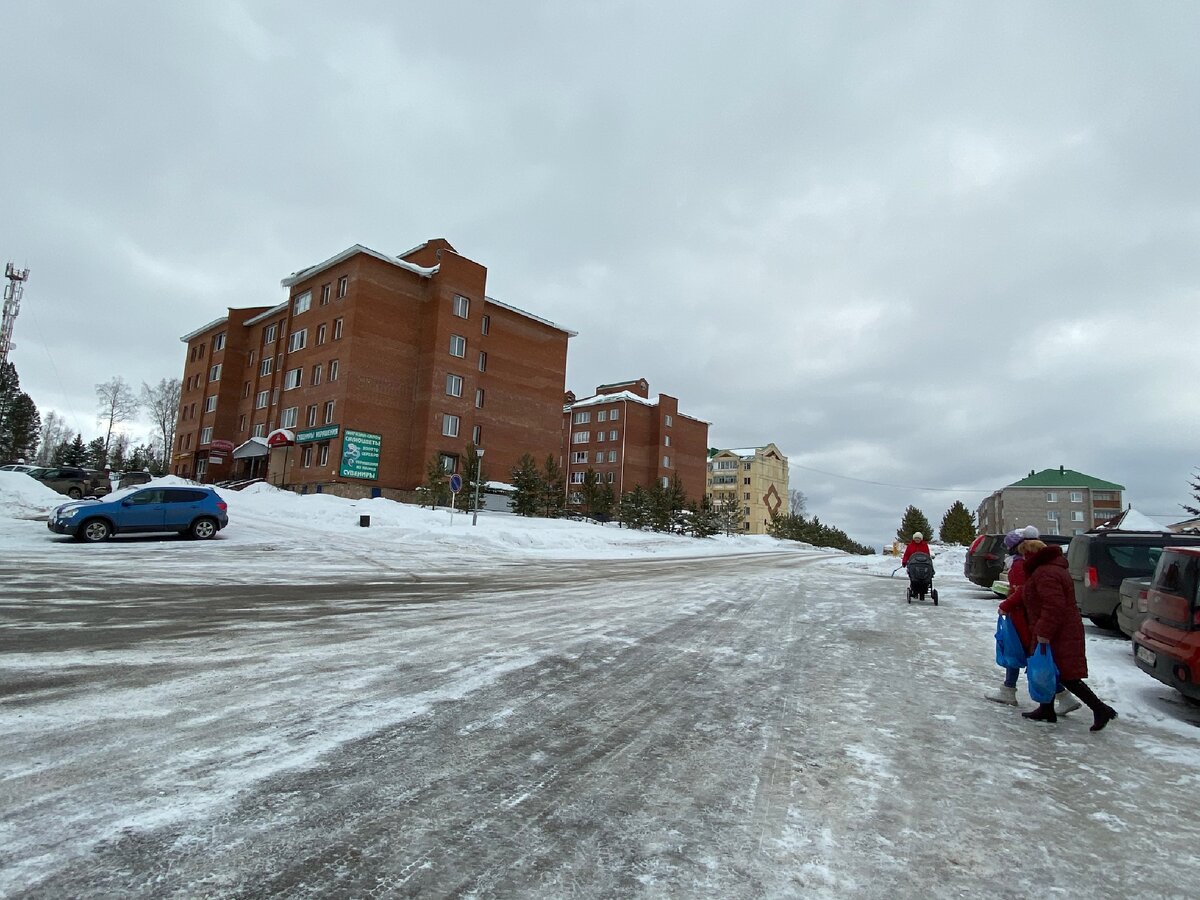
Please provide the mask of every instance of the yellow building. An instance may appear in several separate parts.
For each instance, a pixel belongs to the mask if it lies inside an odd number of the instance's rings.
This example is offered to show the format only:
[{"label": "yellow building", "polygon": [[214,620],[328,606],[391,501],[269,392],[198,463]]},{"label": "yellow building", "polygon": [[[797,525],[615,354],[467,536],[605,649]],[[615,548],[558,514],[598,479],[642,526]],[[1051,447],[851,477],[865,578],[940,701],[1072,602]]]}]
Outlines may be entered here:
[{"label": "yellow building", "polygon": [[788,514],[788,460],[772,442],[762,447],[743,449],[710,450],[706,488],[706,492],[713,504],[719,508],[733,495],[742,506],[744,534],[766,534],[771,521],[778,515]]}]

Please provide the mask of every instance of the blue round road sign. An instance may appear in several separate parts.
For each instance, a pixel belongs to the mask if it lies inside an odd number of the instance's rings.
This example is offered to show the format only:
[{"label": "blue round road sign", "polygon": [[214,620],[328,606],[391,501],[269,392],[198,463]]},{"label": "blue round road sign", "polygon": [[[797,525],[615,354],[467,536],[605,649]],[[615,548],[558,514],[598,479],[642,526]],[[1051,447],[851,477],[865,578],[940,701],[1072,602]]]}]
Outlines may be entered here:
[{"label": "blue round road sign", "polygon": [[457,494],[462,488],[462,476],[456,473],[450,476],[450,488],[453,493]]}]

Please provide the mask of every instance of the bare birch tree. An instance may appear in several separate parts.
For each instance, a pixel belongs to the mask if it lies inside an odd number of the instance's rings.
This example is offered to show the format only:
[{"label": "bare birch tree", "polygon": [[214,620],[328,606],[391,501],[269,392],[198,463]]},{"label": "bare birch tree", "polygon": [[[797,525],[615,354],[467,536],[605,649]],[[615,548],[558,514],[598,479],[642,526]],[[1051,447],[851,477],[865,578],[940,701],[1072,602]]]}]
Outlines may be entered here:
[{"label": "bare birch tree", "polygon": [[97,411],[97,421],[99,426],[105,429],[103,448],[106,461],[114,433],[118,426],[135,418],[140,410],[140,405],[131,388],[121,376],[115,376],[107,382],[95,386],[98,404]]},{"label": "bare birch tree", "polygon": [[160,464],[163,472],[170,471],[170,456],[173,446],[181,392],[181,383],[179,378],[163,378],[154,388],[143,381],[141,396],[142,405],[156,428],[155,443],[162,453]]}]

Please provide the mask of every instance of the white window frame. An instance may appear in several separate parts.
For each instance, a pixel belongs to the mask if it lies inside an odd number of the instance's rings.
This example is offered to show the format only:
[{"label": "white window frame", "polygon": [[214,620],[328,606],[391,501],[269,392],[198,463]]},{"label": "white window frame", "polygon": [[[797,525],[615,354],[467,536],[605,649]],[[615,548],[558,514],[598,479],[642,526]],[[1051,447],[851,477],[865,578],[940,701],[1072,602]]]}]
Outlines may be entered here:
[{"label": "white window frame", "polygon": [[617,432],[614,428],[614,430],[610,430],[609,435],[609,440],[613,441],[617,440]]},{"label": "white window frame", "polygon": [[597,423],[606,421],[607,417],[607,410],[599,410],[596,415],[596,419]]},{"label": "white window frame", "polygon": [[571,464],[586,464],[588,460],[588,451],[584,450],[585,451],[572,451]]},{"label": "white window frame", "polygon": [[306,468],[312,466],[313,446],[314,445],[308,444],[303,447],[301,455],[301,467]]},{"label": "white window frame", "polygon": [[260,377],[265,377],[270,376],[273,370],[273,364],[274,358],[268,356],[261,360],[259,372]]},{"label": "white window frame", "polygon": [[310,379],[310,385],[315,386],[320,385],[322,380],[322,364],[318,363],[312,367]]},{"label": "white window frame", "polygon": [[484,351],[480,351],[478,358],[478,370],[481,372],[487,372],[487,353]]},{"label": "white window frame", "polygon": [[1045,495],[1045,502],[1050,503],[1056,503],[1058,500],[1058,496],[1056,491],[1047,491]]},{"label": "white window frame", "polygon": [[336,401],[331,399],[325,402],[324,407],[323,424],[332,424],[335,416]]},{"label": "white window frame", "polygon": [[601,442],[605,440],[605,432],[599,429],[596,434],[596,441]]},{"label": "white window frame", "polygon": [[1081,510],[1073,510],[1071,516],[1072,516],[1071,521],[1074,522],[1084,522],[1084,512]]},{"label": "white window frame", "polygon": [[297,367],[290,370],[285,374],[283,386],[283,390],[287,391],[301,387],[303,375],[303,367]]},{"label": "white window frame", "polygon": [[328,442],[324,442],[319,445],[318,456],[318,466],[323,467],[328,465],[330,444]]},{"label": "white window frame", "polygon": [[316,426],[317,422],[318,408],[318,404],[311,404],[307,407],[306,414],[306,427],[312,428]]},{"label": "white window frame", "polygon": [[615,463],[617,460],[617,451],[611,449],[608,453],[608,463]]},{"label": "white window frame", "polygon": [[278,333],[278,323],[274,323],[265,327],[263,343],[264,345],[273,343],[276,341]]},{"label": "white window frame", "polygon": [[213,436],[213,426],[208,426],[201,429],[198,445],[202,445],[211,443]]},{"label": "white window frame", "polygon": [[307,345],[307,327],[294,332],[290,336],[289,341],[288,352],[294,352],[305,349]]},{"label": "white window frame", "polygon": [[1071,491],[1070,494],[1070,502],[1075,503],[1079,503],[1083,501],[1083,491]]},{"label": "white window frame", "polygon": [[222,371],[222,364],[219,363],[211,367],[209,375],[209,382],[215,382],[220,380]]},{"label": "white window frame", "polygon": [[339,376],[339,359],[334,359],[330,361],[329,366],[328,381],[331,382],[337,381]]},{"label": "white window frame", "polygon": [[1055,510],[1047,510],[1047,519],[1048,521],[1057,523],[1059,520],[1059,511]]},{"label": "white window frame", "polygon": [[454,316],[465,319],[469,317],[469,309],[470,303],[469,299],[461,295],[454,294],[452,302],[452,311]]},{"label": "white window frame", "polygon": [[217,395],[210,395],[205,398],[204,413],[211,413],[215,411],[217,406]]},{"label": "white window frame", "polygon": [[463,388],[463,380],[462,376],[452,373],[448,373],[446,377],[446,393],[448,396],[461,397]]},{"label": "white window frame", "polygon": [[472,431],[472,443],[477,447],[482,445],[482,431],[480,425],[474,425]]},{"label": "white window frame", "polygon": [[217,352],[224,349],[226,340],[226,333],[223,332],[218,334],[214,337],[212,351]]},{"label": "white window frame", "polygon": [[481,317],[481,334],[485,335],[489,334],[490,328],[490,315],[485,315]]},{"label": "white window frame", "polygon": [[294,297],[293,306],[293,316],[299,315],[309,310],[311,306],[312,293],[310,289]]},{"label": "white window frame", "polygon": [[671,435],[664,435],[664,446],[669,447],[671,446]]},{"label": "white window frame", "polygon": [[348,276],[341,276],[338,281],[337,295],[338,299],[344,298],[348,293]]},{"label": "white window frame", "polygon": [[664,418],[665,426],[668,427],[672,427],[673,421],[671,414],[666,414]]},{"label": "white window frame", "polygon": [[295,428],[298,421],[299,411],[299,406],[294,406],[283,409],[280,418],[280,427],[290,429]]},{"label": "white window frame", "polygon": [[460,335],[451,334],[449,344],[449,351],[450,355],[459,358],[465,358],[467,345],[466,338]]},{"label": "white window frame", "polygon": [[573,471],[570,476],[570,484],[583,484],[585,481],[585,477],[586,473],[582,471]]},{"label": "white window frame", "polygon": [[331,295],[331,283],[327,283],[321,286],[321,294],[320,305],[323,306],[328,305]]},{"label": "white window frame", "polygon": [[449,437],[458,437],[460,429],[460,419],[458,416],[444,413],[442,424],[442,435]]},{"label": "white window frame", "polygon": [[662,458],[662,462],[663,468],[669,469],[671,466],[670,457],[665,454]]},{"label": "white window frame", "polygon": [[609,410],[609,417],[610,421],[618,421],[620,417],[619,413],[619,409],[615,409]]},{"label": "white window frame", "polygon": [[317,327],[316,344],[319,346],[325,344],[327,337],[327,323],[322,323]]},{"label": "white window frame", "polygon": [[588,443],[590,440],[590,432],[574,432],[572,435],[572,444]]},{"label": "white window frame", "polygon": [[573,424],[586,424],[591,422],[591,415],[590,411],[579,411],[574,414],[573,420]]},{"label": "white window frame", "polygon": [[475,394],[475,408],[483,408],[485,400],[485,390],[482,388],[477,388]]},{"label": "white window frame", "polygon": [[266,423],[258,423],[253,425],[252,434],[253,437],[266,437]]},{"label": "white window frame", "polygon": [[343,317],[338,317],[333,320],[333,331],[332,340],[338,340],[342,339],[344,331],[344,321]]},{"label": "white window frame", "polygon": [[263,390],[256,393],[255,409],[266,409],[270,400],[270,390]]}]

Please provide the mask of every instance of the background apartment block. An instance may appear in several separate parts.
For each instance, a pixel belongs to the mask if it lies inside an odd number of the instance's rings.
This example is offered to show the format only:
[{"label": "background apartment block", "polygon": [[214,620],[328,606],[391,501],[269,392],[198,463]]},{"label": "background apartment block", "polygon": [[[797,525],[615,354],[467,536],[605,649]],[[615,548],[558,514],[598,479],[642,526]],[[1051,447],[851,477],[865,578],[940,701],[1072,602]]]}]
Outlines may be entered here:
[{"label": "background apartment block", "polygon": [[639,485],[647,489],[655,482],[667,486],[677,474],[689,499],[698,500],[705,488],[705,470],[709,423],[679,413],[677,398],[662,394],[651,400],[645,378],[632,381],[597,386],[595,395],[580,400],[568,391],[562,410],[561,430],[565,457],[563,464],[569,492],[575,491],[584,483],[587,470],[593,469],[600,480],[611,484],[617,498]]},{"label": "background apartment block", "polygon": [[1121,512],[1123,505],[1123,486],[1061,467],[1036,472],[993,493],[979,505],[976,516],[978,533],[1000,533],[1031,523],[1045,533],[1068,535],[1082,534]]},{"label": "background apartment block", "polygon": [[434,239],[395,258],[359,245],[282,280],[290,298],[279,306],[236,310],[183,338],[188,348],[172,472],[210,482],[258,474],[288,488],[361,495],[413,489],[425,480],[427,465],[437,456],[445,472],[461,471],[468,444],[484,449],[483,476],[503,481],[524,452],[543,458],[559,449],[568,339],[575,334],[541,318],[486,296],[486,268],[458,254],[446,240]]},{"label": "background apartment block", "polygon": [[772,442],[764,447],[712,451],[708,462],[707,493],[715,505],[722,505],[732,497],[742,506],[744,532],[750,534],[766,534],[771,523],[779,513],[787,513],[789,478],[787,459]]}]

